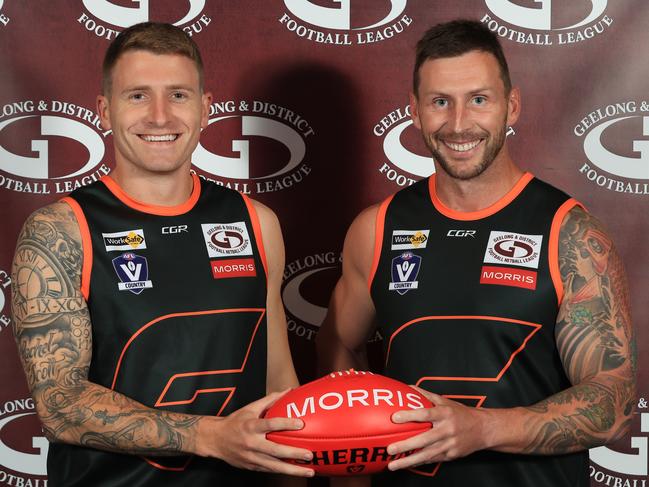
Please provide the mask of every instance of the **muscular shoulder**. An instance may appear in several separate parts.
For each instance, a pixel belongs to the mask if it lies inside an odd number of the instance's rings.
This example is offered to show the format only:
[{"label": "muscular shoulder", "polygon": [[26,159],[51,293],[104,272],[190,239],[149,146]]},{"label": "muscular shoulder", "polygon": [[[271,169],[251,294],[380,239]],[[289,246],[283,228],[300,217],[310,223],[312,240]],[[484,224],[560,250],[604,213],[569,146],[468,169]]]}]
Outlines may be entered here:
[{"label": "muscular shoulder", "polygon": [[363,210],[353,221],[348,230],[345,240],[343,254],[343,266],[345,272],[352,271],[359,274],[366,280],[369,276],[374,258],[376,231],[376,222],[380,204],[375,204]]}]

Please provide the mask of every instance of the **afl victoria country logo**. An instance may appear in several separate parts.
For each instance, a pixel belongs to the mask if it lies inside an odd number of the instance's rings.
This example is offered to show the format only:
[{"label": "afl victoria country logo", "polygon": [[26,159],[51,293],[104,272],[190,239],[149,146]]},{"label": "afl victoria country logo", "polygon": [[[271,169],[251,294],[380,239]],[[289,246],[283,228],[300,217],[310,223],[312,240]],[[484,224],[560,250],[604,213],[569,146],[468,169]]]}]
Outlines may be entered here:
[{"label": "afl victoria country logo", "polygon": [[305,162],[308,139],[316,133],[307,120],[292,110],[269,102],[256,100],[251,102],[243,101],[238,102],[231,101],[216,103],[210,108],[210,119],[201,141],[193,153],[192,162],[194,167],[203,172],[199,176],[248,194],[255,194],[273,192],[288,188],[303,181],[310,174],[311,169]]},{"label": "afl victoria country logo", "polygon": [[0,485],[43,487],[47,486],[46,473],[46,461],[49,443],[41,432],[40,424],[37,419],[34,404],[31,398],[7,401],[0,406]]},{"label": "afl victoria country logo", "polygon": [[484,0],[487,8],[491,11],[482,17],[481,21],[499,36],[518,43],[538,45],[553,45],[572,44],[585,41],[604,33],[606,29],[612,25],[613,19],[606,12],[608,0],[576,0],[569,2],[554,0],[532,0],[532,5],[523,5],[514,0]]},{"label": "afl victoria country logo", "polygon": [[21,192],[36,194],[66,193],[97,180],[102,176],[109,173],[110,169],[103,162],[105,150],[104,138],[111,132],[102,132],[98,116],[91,110],[71,103],[56,100],[35,102],[28,100],[7,104],[1,107],[0,128],[0,188]]},{"label": "afl victoria country logo", "polygon": [[358,18],[361,9],[352,13],[352,6],[355,0],[330,0],[330,6],[324,6],[312,0],[283,0],[287,11],[280,17],[279,22],[289,31],[304,39],[321,44],[348,45],[356,45],[369,44],[384,41],[402,33],[413,21],[405,12],[408,0],[383,0],[374,2],[371,12],[376,13],[375,17],[361,22],[360,25],[353,25],[352,17]]},{"label": "afl victoria country logo", "polygon": [[[373,132],[376,137],[383,138],[383,151],[387,160],[381,163],[378,170],[387,179],[401,187],[412,184],[418,180],[429,176],[435,172],[433,160],[430,155],[426,155],[427,151],[422,142],[420,133],[413,127],[413,123],[410,117],[410,105],[391,111],[374,126]],[[404,146],[404,139],[409,135],[410,140],[415,139],[413,145],[419,144],[421,146],[418,152],[414,152]]]},{"label": "afl victoria country logo", "polygon": [[287,313],[288,332],[309,340],[314,340],[320,326],[326,315],[328,301],[336,281],[340,274],[341,256],[333,251],[307,256],[287,264],[285,268],[282,296]]},{"label": "afl victoria country logo", "polygon": [[579,172],[591,182],[602,188],[615,192],[639,195],[649,195],[649,104],[645,102],[628,101],[609,105],[597,109],[583,117],[574,128],[574,134],[583,139],[583,148],[586,161],[580,165]]},{"label": "afl victoria country logo", "polygon": [[9,302],[11,279],[7,271],[0,269],[0,331],[1,331],[8,327],[11,323]]},{"label": "afl victoria country logo", "polygon": [[[110,40],[117,36],[121,29],[126,28],[137,23],[160,19],[154,19],[150,8],[151,0],[131,0],[131,6],[124,5],[125,2],[120,2],[113,0],[81,0],[85,10],[77,20],[89,31],[100,37]],[[169,2],[168,6],[173,12],[166,12],[164,20],[183,29],[190,36],[201,32],[210,24],[212,19],[204,13],[207,0],[187,0],[183,2]],[[173,16],[173,19],[166,18],[167,15]]]}]

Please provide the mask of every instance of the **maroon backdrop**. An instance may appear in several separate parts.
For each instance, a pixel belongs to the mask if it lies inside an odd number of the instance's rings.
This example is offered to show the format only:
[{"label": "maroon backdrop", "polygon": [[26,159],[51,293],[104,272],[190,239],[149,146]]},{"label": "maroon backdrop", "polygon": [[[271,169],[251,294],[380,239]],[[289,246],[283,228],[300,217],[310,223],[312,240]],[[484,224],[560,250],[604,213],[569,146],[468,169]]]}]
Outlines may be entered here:
[{"label": "maroon backdrop", "polygon": [[287,253],[284,294],[292,350],[301,380],[314,377],[314,343],[333,286],[340,272],[340,251],[346,229],[358,211],[432,172],[434,167],[409,119],[407,106],[415,42],[431,24],[459,17],[479,18],[502,38],[515,84],[522,88],[523,115],[508,138],[512,153],[522,167],[577,197],[608,226],[626,263],[631,284],[634,322],[637,328],[640,367],[636,417],[630,435],[613,447],[591,450],[592,486],[645,486],[649,462],[648,309],[641,299],[649,283],[646,239],[649,234],[649,28],[649,6],[645,0],[253,0],[0,0],[0,300],[0,486],[46,486],[45,463],[47,444],[40,429],[17,356],[10,326],[10,266],[19,228],[30,212],[109,172],[113,166],[111,135],[101,129],[94,112],[102,56],[110,40],[124,27],[146,19],[173,22],[191,34],[201,48],[206,64],[206,86],[215,94],[209,123],[194,158],[196,173],[250,194],[275,210],[282,221]]}]

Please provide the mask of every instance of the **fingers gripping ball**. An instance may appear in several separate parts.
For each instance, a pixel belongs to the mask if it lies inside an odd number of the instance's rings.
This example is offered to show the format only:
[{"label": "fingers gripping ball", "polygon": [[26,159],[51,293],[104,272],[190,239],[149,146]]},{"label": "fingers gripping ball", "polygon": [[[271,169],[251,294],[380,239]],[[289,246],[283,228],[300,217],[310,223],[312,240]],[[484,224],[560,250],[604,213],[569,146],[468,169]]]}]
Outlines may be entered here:
[{"label": "fingers gripping ball", "polygon": [[350,370],[331,374],[290,391],[277,401],[266,413],[266,418],[279,417],[299,418],[304,421],[304,429],[292,431],[276,431],[267,434],[267,438],[274,442],[304,448],[313,451],[313,459],[309,461],[291,461],[296,464],[307,465],[319,475],[334,476],[362,475],[375,473],[384,470],[390,461],[407,455],[413,452],[390,456],[387,452],[388,445],[431,429],[432,424],[412,422],[397,424],[391,421],[392,414],[398,410],[428,408],[434,406],[425,397],[404,383],[384,376],[367,372]]}]

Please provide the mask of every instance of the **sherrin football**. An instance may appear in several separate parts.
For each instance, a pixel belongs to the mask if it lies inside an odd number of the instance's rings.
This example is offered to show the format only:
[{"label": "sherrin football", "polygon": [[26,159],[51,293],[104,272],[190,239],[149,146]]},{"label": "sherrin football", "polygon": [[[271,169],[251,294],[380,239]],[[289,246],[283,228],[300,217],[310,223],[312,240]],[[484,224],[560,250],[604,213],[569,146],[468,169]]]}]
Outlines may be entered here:
[{"label": "sherrin football", "polygon": [[366,475],[384,470],[390,461],[405,456],[409,453],[391,456],[387,454],[387,445],[426,431],[432,427],[431,423],[408,422],[399,424],[392,422],[391,415],[398,410],[429,408],[434,405],[414,389],[399,381],[370,372],[350,370],[331,374],[290,391],[283,396],[266,412],[265,417],[286,417],[303,419],[304,429],[291,431],[285,430],[268,433],[267,438],[273,442],[304,448],[313,452],[313,459],[309,461],[291,461],[296,464],[313,468],[318,475],[333,476]]}]

